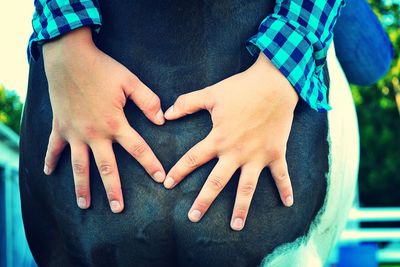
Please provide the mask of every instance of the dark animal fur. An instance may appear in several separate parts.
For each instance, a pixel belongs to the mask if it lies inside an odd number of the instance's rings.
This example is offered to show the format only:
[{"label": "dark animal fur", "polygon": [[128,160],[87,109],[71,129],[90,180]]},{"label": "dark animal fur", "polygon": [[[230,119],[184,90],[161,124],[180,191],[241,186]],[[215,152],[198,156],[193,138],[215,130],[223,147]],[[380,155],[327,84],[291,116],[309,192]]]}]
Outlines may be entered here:
[{"label": "dark animal fur", "polygon": [[[302,100],[298,104],[287,150],[287,159],[293,185],[295,203],[292,208],[285,208],[282,204],[268,168],[264,169],[260,177],[244,230],[236,232],[229,227],[238,181],[238,171],[200,222],[192,224],[187,217],[187,212],[216,162],[212,161],[197,170],[170,192],[151,180],[139,164],[117,144],[114,145],[123,186],[125,209],[122,214],[114,214],[110,211],[106,195],[92,157],[90,162],[92,203],[90,210],[80,210],[76,205],[69,147],[65,149],[54,175],[46,176],[43,172],[43,161],[51,128],[52,115],[42,57],[37,62],[31,61],[28,94],[23,115],[21,138],[20,181],[23,215],[28,240],[37,264],[44,266],[255,266],[278,246],[306,234],[312,222],[323,203],[326,191],[326,174],[328,170],[327,115],[311,110]],[[274,3],[266,0],[181,1],[177,0],[109,1],[104,0],[100,2],[104,25],[95,40],[99,48],[126,66],[160,96],[164,110],[181,94],[205,87],[246,69],[255,61],[244,47],[245,40],[255,33],[261,20],[272,11]],[[203,111],[159,127],[149,122],[133,103],[128,102],[125,111],[130,123],[148,142],[167,170],[192,146],[206,136],[212,126],[209,114]]]}]

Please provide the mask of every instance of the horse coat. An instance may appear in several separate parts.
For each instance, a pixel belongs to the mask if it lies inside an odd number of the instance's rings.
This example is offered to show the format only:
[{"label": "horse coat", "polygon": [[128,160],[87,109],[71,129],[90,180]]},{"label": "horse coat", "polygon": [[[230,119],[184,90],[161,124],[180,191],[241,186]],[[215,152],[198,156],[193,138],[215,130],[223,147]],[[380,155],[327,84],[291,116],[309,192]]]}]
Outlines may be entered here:
[{"label": "horse coat", "polygon": [[[199,223],[191,223],[187,217],[187,212],[216,162],[216,159],[197,169],[172,190],[167,190],[160,184],[155,183],[132,157],[117,144],[113,145],[121,178],[125,209],[121,214],[112,214],[93,156],[90,160],[91,207],[87,210],[80,210],[76,205],[69,146],[65,149],[54,173],[47,177],[43,172],[43,162],[51,129],[52,115],[42,55],[37,62],[31,61],[27,99],[24,106],[21,135],[20,184],[23,217],[27,239],[35,259],[40,266],[274,266],[317,266],[325,261],[352,202],[358,159],[358,134],[354,107],[347,83],[331,49],[329,57],[331,73],[334,73],[329,94],[332,110],[328,113],[319,113],[311,109],[302,101],[298,102],[287,147],[287,161],[294,191],[295,205],[289,209],[283,206],[268,168],[264,169],[260,176],[244,229],[238,233],[229,227],[239,176],[238,170]],[[274,2],[257,0],[191,1],[170,0],[138,1],[121,1],[115,2],[103,0],[100,4],[103,22],[100,33],[93,36],[98,47],[132,71],[160,97],[163,109],[171,105],[180,94],[203,88],[246,69],[255,61],[245,48],[244,41],[256,32],[259,24],[266,15],[272,12]],[[202,111],[176,121],[171,121],[160,127],[152,124],[132,102],[128,101],[124,110],[129,122],[143,136],[167,170],[191,147],[207,135],[212,126],[208,112]]]}]

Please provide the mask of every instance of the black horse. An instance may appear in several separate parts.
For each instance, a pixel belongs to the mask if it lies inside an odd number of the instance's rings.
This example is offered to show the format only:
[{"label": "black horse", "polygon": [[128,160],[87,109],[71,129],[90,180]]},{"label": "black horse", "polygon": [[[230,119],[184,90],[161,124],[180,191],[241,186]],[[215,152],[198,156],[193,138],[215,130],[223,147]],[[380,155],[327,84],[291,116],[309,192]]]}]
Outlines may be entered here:
[{"label": "black horse", "polygon": [[[244,229],[238,233],[229,227],[239,177],[237,172],[199,223],[191,223],[187,217],[187,212],[216,162],[212,161],[198,169],[171,191],[153,181],[139,164],[119,144],[113,144],[120,173],[125,205],[122,214],[112,214],[93,156],[90,163],[91,207],[87,210],[80,210],[76,204],[69,148],[65,149],[54,173],[47,177],[43,172],[43,163],[52,121],[52,114],[42,56],[36,61],[31,61],[28,92],[23,114],[21,135],[20,184],[23,216],[27,238],[35,260],[42,266],[256,266],[277,247],[307,234],[311,224],[323,205],[327,190],[326,174],[329,170],[328,118],[327,113],[319,113],[309,108],[305,101],[298,101],[286,154],[296,201],[292,208],[283,207],[268,167],[261,173]],[[191,1],[171,0],[103,1],[99,2],[104,23],[100,32],[93,39],[99,48],[132,71],[161,98],[163,109],[170,106],[179,95],[205,87],[244,70],[256,61],[245,48],[245,40],[256,33],[261,20],[273,11],[274,1],[256,0]],[[176,121],[170,121],[160,127],[151,123],[134,104],[128,101],[125,110],[128,120],[148,143],[167,170],[191,147],[207,135],[212,126],[208,112],[203,111]]]}]

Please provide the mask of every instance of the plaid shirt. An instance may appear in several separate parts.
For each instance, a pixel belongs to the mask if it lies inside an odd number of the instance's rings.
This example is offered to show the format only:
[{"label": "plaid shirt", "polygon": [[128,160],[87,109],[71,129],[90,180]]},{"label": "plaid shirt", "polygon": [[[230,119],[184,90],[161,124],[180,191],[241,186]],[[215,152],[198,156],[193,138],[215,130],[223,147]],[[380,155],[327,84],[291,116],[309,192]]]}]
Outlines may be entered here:
[{"label": "plaid shirt", "polygon": [[[256,34],[246,40],[246,47],[252,56],[256,56],[261,50],[289,81],[302,99],[308,103],[310,107],[321,112],[331,110],[327,100],[327,88],[324,82],[323,66],[326,62],[327,50],[333,38],[333,28],[344,4],[344,0],[277,0],[273,14],[266,17],[261,23]],[[28,61],[31,57],[36,61],[38,56],[37,46],[50,39],[57,37],[74,29],[84,26],[91,26],[97,33],[100,29],[101,23],[101,13],[96,0],[35,0],[35,10],[32,21],[34,31],[30,38],[28,46]]]},{"label": "plaid shirt", "polygon": [[31,57],[36,61],[38,58],[38,51],[37,46],[40,45],[49,40],[57,37],[70,31],[83,26],[90,26],[97,32],[99,32],[102,21],[99,6],[96,0],[35,0],[34,3],[35,7],[35,11],[33,15],[32,22],[33,32],[29,40],[28,47],[28,62]]},{"label": "plaid shirt", "polygon": [[344,0],[277,0],[273,14],[267,17],[262,21],[257,33],[246,41],[246,47],[252,55],[256,55],[258,51],[263,51],[271,61],[287,78],[300,96],[314,109],[318,111],[327,111],[331,109],[327,101],[327,90],[324,80],[323,67],[326,62],[327,50],[333,38],[333,28],[344,4]]}]

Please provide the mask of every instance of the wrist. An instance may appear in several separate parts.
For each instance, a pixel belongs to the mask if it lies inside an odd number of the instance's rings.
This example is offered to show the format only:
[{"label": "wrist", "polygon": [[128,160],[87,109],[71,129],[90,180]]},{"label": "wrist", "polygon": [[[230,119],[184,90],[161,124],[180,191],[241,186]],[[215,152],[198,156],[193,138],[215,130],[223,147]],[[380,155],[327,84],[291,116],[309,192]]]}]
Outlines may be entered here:
[{"label": "wrist", "polygon": [[259,55],[254,65],[257,69],[257,75],[265,78],[265,83],[269,84],[273,84],[275,88],[285,92],[288,105],[290,103],[295,107],[299,100],[299,96],[295,89],[290,82],[262,51],[260,51]]},{"label": "wrist", "polygon": [[85,26],[73,30],[59,37],[49,41],[43,44],[43,56],[46,63],[54,62],[65,59],[67,55],[72,55],[76,53],[81,53],[95,48],[95,45],[92,39],[91,27]]}]

